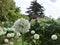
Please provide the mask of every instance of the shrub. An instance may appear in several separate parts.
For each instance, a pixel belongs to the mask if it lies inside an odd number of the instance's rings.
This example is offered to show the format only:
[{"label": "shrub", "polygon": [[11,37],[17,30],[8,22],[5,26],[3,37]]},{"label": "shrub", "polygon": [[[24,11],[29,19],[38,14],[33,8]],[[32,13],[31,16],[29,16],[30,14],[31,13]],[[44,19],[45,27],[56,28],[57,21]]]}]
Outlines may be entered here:
[{"label": "shrub", "polygon": [[[40,18],[33,20],[31,20],[30,24],[31,22],[31,27],[29,32],[25,34],[25,40],[28,40],[26,41],[32,45],[58,45],[60,44],[60,42],[59,44],[60,40],[60,23],[58,23],[58,21],[53,19],[53,18],[46,17],[44,18]],[[34,34],[39,34],[39,38],[40,37],[38,40],[34,39]],[[33,30],[36,32],[33,34],[31,34],[32,29]],[[54,40],[52,38],[52,35],[57,35],[54,37],[53,38],[57,40]],[[55,37],[57,36],[57,39]],[[36,43],[37,43],[38,44],[36,44]]]}]

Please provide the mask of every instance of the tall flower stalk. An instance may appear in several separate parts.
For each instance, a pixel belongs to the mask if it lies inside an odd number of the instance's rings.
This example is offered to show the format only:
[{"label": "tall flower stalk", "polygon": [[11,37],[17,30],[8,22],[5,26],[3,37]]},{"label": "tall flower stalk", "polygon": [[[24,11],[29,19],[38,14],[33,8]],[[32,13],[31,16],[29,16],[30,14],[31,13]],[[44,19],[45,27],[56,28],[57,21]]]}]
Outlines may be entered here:
[{"label": "tall flower stalk", "polygon": [[39,34],[34,34],[34,38],[36,41],[35,45],[39,45],[37,44],[40,37],[39,38]]},{"label": "tall flower stalk", "polygon": [[24,45],[24,34],[22,34],[22,45]]}]

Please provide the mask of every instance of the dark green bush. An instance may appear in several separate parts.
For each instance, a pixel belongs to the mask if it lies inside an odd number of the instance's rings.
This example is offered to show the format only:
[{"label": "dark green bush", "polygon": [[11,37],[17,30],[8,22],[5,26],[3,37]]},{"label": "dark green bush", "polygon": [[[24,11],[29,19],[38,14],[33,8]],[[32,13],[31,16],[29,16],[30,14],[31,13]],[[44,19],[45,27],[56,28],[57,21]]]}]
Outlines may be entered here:
[{"label": "dark green bush", "polygon": [[[31,35],[31,30],[34,30],[36,34],[39,34],[40,36],[39,40],[36,40],[39,42],[37,42],[37,45],[60,45],[59,41],[60,43],[60,22],[57,20],[52,19],[48,17],[44,17],[46,18],[40,18],[33,20],[31,20],[30,24],[31,22],[31,27],[29,32],[26,34],[25,35],[25,40],[29,40],[26,42],[31,43],[33,44],[31,45],[35,45],[36,41],[34,38],[33,37],[32,33]],[[59,37],[58,38],[57,40],[52,40],[51,37],[54,33],[55,34]],[[34,42],[33,40],[34,40],[35,40]]]}]

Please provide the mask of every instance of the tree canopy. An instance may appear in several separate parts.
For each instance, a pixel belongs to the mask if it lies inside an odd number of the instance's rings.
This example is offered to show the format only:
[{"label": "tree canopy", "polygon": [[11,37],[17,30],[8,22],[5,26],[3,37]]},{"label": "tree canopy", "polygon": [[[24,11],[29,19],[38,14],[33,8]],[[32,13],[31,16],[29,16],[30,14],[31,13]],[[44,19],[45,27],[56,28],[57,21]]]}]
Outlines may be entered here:
[{"label": "tree canopy", "polygon": [[[25,14],[21,14],[20,11],[20,7],[16,7],[14,0],[0,0],[0,21],[13,21],[13,22],[17,19],[25,16],[22,16]],[[25,18],[27,17],[26,15]]]},{"label": "tree canopy", "polygon": [[30,14],[28,16],[30,17],[30,21],[32,19],[36,19],[38,17],[43,18],[44,16],[44,7],[37,2],[37,0],[36,1],[32,1],[31,4],[31,5],[28,9],[27,13]]},{"label": "tree canopy", "polygon": [[4,21],[7,14],[8,14],[8,10],[12,10],[15,9],[15,2],[12,0],[0,0],[0,20],[3,21]]}]

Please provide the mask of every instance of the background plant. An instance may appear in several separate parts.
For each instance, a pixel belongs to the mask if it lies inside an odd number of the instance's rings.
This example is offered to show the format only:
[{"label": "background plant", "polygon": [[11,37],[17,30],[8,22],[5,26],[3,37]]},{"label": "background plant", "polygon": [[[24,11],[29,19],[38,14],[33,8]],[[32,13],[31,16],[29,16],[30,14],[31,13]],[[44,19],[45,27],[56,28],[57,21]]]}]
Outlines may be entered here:
[{"label": "background plant", "polygon": [[[25,36],[25,40],[29,43],[27,44],[35,45],[36,41],[36,39],[34,39],[34,35],[35,34],[40,34],[39,35],[40,37],[37,41],[37,45],[59,45],[60,43],[59,44],[60,38],[60,30],[59,26],[60,28],[60,23],[56,21],[59,21],[57,20],[53,20],[55,19],[48,17],[44,17],[46,18],[40,18],[33,20],[31,20],[30,24],[31,22],[31,25],[30,32],[26,33]],[[57,37],[56,41],[55,39],[54,41],[51,37],[53,36],[51,35],[56,35]],[[31,33],[32,30],[36,31],[34,32],[36,33],[33,32],[34,34],[32,34]],[[28,37],[27,38],[27,36],[28,36]]]}]

